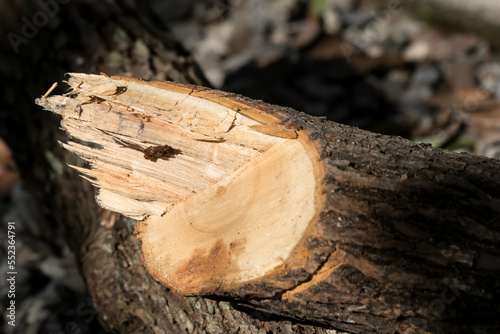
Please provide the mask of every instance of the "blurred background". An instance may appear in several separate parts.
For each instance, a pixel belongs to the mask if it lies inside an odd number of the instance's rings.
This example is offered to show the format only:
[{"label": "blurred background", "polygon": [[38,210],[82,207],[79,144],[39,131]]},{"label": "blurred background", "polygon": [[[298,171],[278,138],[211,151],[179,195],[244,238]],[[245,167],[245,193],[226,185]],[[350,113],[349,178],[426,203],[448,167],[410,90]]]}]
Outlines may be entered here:
[{"label": "blurred background", "polygon": [[[150,0],[137,3],[133,1],[57,1],[1,0],[0,5],[1,48],[0,59],[0,231],[0,268],[3,276],[7,271],[7,221],[16,221],[17,293],[17,328],[9,327],[3,315],[0,333],[77,333],[105,333],[96,321],[94,310],[74,256],[74,246],[68,244],[64,233],[58,229],[53,212],[45,202],[57,189],[52,183],[63,182],[65,165],[54,151],[55,140],[64,140],[64,135],[56,130],[59,120],[34,105],[34,99],[43,95],[53,82],[63,80],[65,72],[74,71],[134,76],[146,79],[177,80],[206,85],[293,108],[319,117],[385,134],[398,135],[448,150],[463,151],[500,159],[500,63],[497,19],[500,11],[497,1],[478,0],[471,8],[465,0],[384,1],[356,0]],[[3,278],[0,284],[2,299],[1,313],[6,314],[8,284]]]}]

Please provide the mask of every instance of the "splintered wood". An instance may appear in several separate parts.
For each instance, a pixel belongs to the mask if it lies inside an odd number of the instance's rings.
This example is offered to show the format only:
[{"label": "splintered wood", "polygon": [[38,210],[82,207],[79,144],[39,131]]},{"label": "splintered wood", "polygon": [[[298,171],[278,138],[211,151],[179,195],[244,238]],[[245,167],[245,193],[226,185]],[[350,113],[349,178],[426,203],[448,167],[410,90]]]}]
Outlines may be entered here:
[{"label": "splintered wood", "polygon": [[276,268],[286,266],[287,259],[299,242],[316,214],[319,203],[318,187],[321,171],[313,162],[306,133],[282,125],[283,117],[266,105],[221,92],[195,86],[164,82],[148,82],[126,78],[72,73],[67,81],[72,91],[62,96],[45,96],[37,100],[38,104],[62,116],[62,127],[73,139],[62,145],[88,162],[90,169],[75,167],[99,189],[97,200],[102,207],[142,221],[135,228],[142,243],[143,261],[151,274],[163,284],[185,294],[202,294],[231,288],[269,274]]}]

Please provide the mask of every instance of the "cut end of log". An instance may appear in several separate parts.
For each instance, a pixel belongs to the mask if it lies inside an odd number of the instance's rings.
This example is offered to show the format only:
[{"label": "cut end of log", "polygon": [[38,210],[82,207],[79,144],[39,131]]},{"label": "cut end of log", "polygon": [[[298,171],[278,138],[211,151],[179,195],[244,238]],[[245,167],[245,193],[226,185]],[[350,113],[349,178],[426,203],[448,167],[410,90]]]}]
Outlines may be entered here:
[{"label": "cut end of log", "polygon": [[[147,82],[134,79],[70,73],[68,83],[72,90],[64,96],[44,96],[36,103],[64,117],[61,126],[72,137],[79,140],[66,143],[64,147],[80,156],[89,163],[91,169],[75,167],[99,189],[97,201],[103,207],[142,221],[136,225],[136,232],[142,243],[143,261],[149,272],[161,283],[185,295],[206,294],[236,289],[249,284],[255,285],[270,276],[274,277],[274,284],[286,289],[296,286],[299,282],[288,272],[294,268],[314,272],[319,264],[308,260],[306,231],[313,228],[323,201],[319,185],[324,175],[313,143],[309,141],[307,133],[283,124],[285,116],[265,104],[222,92],[195,86],[164,82]],[[291,256],[301,252],[303,256]]]}]

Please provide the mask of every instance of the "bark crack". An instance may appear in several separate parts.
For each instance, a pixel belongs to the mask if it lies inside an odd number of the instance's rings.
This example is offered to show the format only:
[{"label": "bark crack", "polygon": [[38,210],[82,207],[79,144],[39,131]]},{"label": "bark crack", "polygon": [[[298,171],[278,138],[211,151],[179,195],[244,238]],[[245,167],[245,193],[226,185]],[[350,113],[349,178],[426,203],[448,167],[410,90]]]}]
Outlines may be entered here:
[{"label": "bark crack", "polygon": [[308,275],[308,277],[294,286],[284,290],[276,295],[271,299],[276,299],[285,300],[287,299],[286,295],[293,295],[294,291],[298,290],[305,285],[311,283],[320,275],[327,271],[334,269],[326,266],[334,256],[339,252],[336,248],[328,255],[324,261],[320,262],[318,266],[315,271]]}]

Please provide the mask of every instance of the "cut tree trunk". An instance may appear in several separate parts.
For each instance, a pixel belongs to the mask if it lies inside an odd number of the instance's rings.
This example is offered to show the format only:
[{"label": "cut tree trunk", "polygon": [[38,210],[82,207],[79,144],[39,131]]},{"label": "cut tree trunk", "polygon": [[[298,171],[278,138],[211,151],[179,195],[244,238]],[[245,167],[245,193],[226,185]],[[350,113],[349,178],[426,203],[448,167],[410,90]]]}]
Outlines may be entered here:
[{"label": "cut tree trunk", "polygon": [[494,333],[500,329],[496,318],[500,311],[500,161],[471,155],[443,151],[397,137],[384,136],[345,126],[288,109],[197,86],[99,75],[71,74],[68,81],[71,91],[65,95],[43,96],[36,103],[64,117],[61,125],[73,140],[62,145],[88,162],[91,168],[75,167],[100,190],[97,199],[101,206],[141,221],[134,228],[142,244],[142,261],[152,276],[175,294],[221,298],[241,306],[292,319],[357,333]]}]

